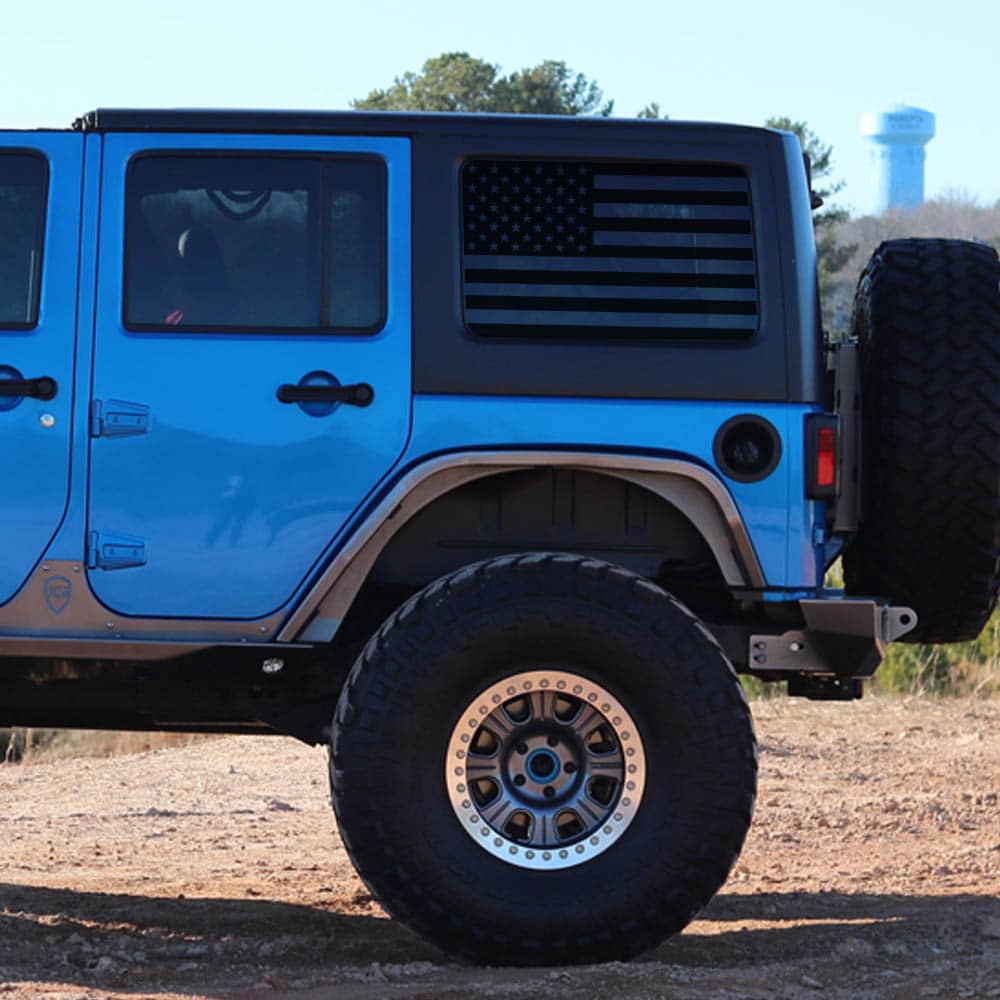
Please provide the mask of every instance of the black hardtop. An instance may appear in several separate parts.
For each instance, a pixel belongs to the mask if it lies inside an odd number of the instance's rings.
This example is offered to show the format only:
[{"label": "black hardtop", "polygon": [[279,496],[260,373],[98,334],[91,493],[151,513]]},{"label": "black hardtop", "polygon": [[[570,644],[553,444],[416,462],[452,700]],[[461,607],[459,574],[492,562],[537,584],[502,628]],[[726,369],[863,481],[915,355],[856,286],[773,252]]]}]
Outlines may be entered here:
[{"label": "black hardtop", "polygon": [[735,138],[741,135],[778,135],[775,130],[762,127],[720,123],[557,115],[473,114],[445,112],[315,111],[204,109],[98,109],[87,113],[73,123],[73,129],[89,132],[188,132],[286,134],[366,134],[412,136],[453,135],[457,132],[483,133],[512,136],[602,134],[608,138],[612,133],[621,138],[650,139],[651,130],[663,130],[676,139],[702,137],[709,133]]},{"label": "black hardtop", "polygon": [[[82,132],[143,135],[226,134],[242,136],[353,136],[398,137],[410,141],[412,288],[413,388],[416,393],[435,394],[816,402],[823,389],[818,333],[811,291],[816,278],[797,273],[799,256],[788,249],[800,246],[808,259],[812,233],[807,213],[798,232],[794,227],[789,159],[791,135],[770,128],[729,124],[596,117],[402,112],[196,109],[98,109],[74,124]],[[711,170],[714,165],[741,172],[749,178],[756,243],[755,289],[761,308],[759,329],[742,338],[644,338],[557,337],[550,328],[528,337],[478,336],[466,326],[462,301],[463,275],[461,175],[465,165],[474,158],[525,160],[569,157],[615,163],[674,160]]]}]

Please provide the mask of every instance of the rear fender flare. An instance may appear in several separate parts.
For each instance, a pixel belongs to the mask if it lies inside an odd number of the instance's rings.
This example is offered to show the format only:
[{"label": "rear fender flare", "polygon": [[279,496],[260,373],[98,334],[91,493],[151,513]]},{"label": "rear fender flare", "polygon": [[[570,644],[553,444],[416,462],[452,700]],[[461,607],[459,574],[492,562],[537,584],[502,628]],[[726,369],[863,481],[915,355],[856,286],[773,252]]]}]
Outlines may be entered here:
[{"label": "rear fender flare", "polygon": [[319,642],[331,640],[382,550],[394,536],[414,515],[438,498],[469,482],[498,474],[534,468],[556,468],[600,473],[641,486],[673,505],[693,523],[711,549],[727,585],[736,588],[763,588],[767,584],[738,507],[720,478],[699,464],[681,459],[664,459],[609,453],[562,451],[486,451],[451,453],[430,459],[409,470],[366,517],[303,599],[278,636],[279,641]]}]

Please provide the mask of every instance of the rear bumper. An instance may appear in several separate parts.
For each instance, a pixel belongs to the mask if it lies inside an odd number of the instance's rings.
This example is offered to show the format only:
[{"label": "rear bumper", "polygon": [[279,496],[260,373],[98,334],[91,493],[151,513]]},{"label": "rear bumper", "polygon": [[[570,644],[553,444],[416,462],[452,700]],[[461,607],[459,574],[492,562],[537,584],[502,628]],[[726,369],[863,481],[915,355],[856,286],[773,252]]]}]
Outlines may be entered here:
[{"label": "rear bumper", "polygon": [[778,634],[751,634],[746,666],[751,673],[790,675],[826,675],[841,679],[870,677],[884,658],[888,644],[911,631],[919,620],[911,608],[890,605],[875,599],[831,598],[802,599],[798,603],[806,626]]}]

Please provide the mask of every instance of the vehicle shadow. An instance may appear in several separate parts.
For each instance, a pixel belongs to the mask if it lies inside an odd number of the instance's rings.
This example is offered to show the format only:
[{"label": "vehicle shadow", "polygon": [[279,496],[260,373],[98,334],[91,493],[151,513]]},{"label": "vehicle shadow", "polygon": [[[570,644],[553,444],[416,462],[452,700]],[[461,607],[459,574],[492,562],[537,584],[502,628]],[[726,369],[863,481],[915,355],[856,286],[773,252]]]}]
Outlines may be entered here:
[{"label": "vehicle shadow", "polygon": [[860,961],[876,952],[897,956],[928,952],[928,943],[947,948],[949,941],[979,942],[979,929],[987,920],[1000,919],[1000,901],[994,895],[965,893],[922,895],[833,892],[768,892],[740,894],[725,891],[716,896],[682,935],[675,937],[638,960],[697,966],[734,967],[740,964],[815,958],[838,953]]},{"label": "vehicle shadow", "polygon": [[[378,916],[339,912],[334,904],[327,908],[256,899],[172,898],[88,892],[0,883],[0,982],[23,981],[91,985],[107,980],[137,988],[146,983],[171,983],[174,990],[196,985],[227,970],[241,978],[259,976],[261,971],[277,965],[286,979],[304,970],[370,966],[374,963],[453,964],[453,960],[394,921]],[[920,896],[834,893],[721,893],[686,932],[636,960],[710,969],[725,969],[827,955],[847,940],[863,943],[858,959],[925,948],[928,939],[945,943],[949,935],[982,940],[969,929],[1000,916],[1000,901],[985,895]]]}]

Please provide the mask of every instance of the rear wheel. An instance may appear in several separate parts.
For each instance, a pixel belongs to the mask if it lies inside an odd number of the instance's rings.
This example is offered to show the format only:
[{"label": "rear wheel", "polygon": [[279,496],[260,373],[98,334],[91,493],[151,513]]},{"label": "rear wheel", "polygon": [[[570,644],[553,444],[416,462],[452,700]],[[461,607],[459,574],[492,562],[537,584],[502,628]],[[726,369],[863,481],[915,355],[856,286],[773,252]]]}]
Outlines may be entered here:
[{"label": "rear wheel", "polygon": [[845,583],[850,593],[880,595],[917,611],[920,624],[902,640],[913,642],[954,642],[976,638],[996,604],[1000,569],[1000,263],[991,247],[957,240],[905,239],[881,244],[860,279],[855,299],[854,325],[860,348],[862,393],[862,519],[859,533],[844,557]]},{"label": "rear wheel", "polygon": [[608,564],[569,556],[529,554],[474,565],[432,584],[390,617],[356,664],[338,706],[331,756],[333,798],[344,841],[363,878],[389,912],[448,951],[487,964],[559,964],[627,958],[682,928],[722,885],[740,849],[751,818],[756,776],[755,743],[748,710],[735,674],[714,640],[686,610],[653,584]]}]

